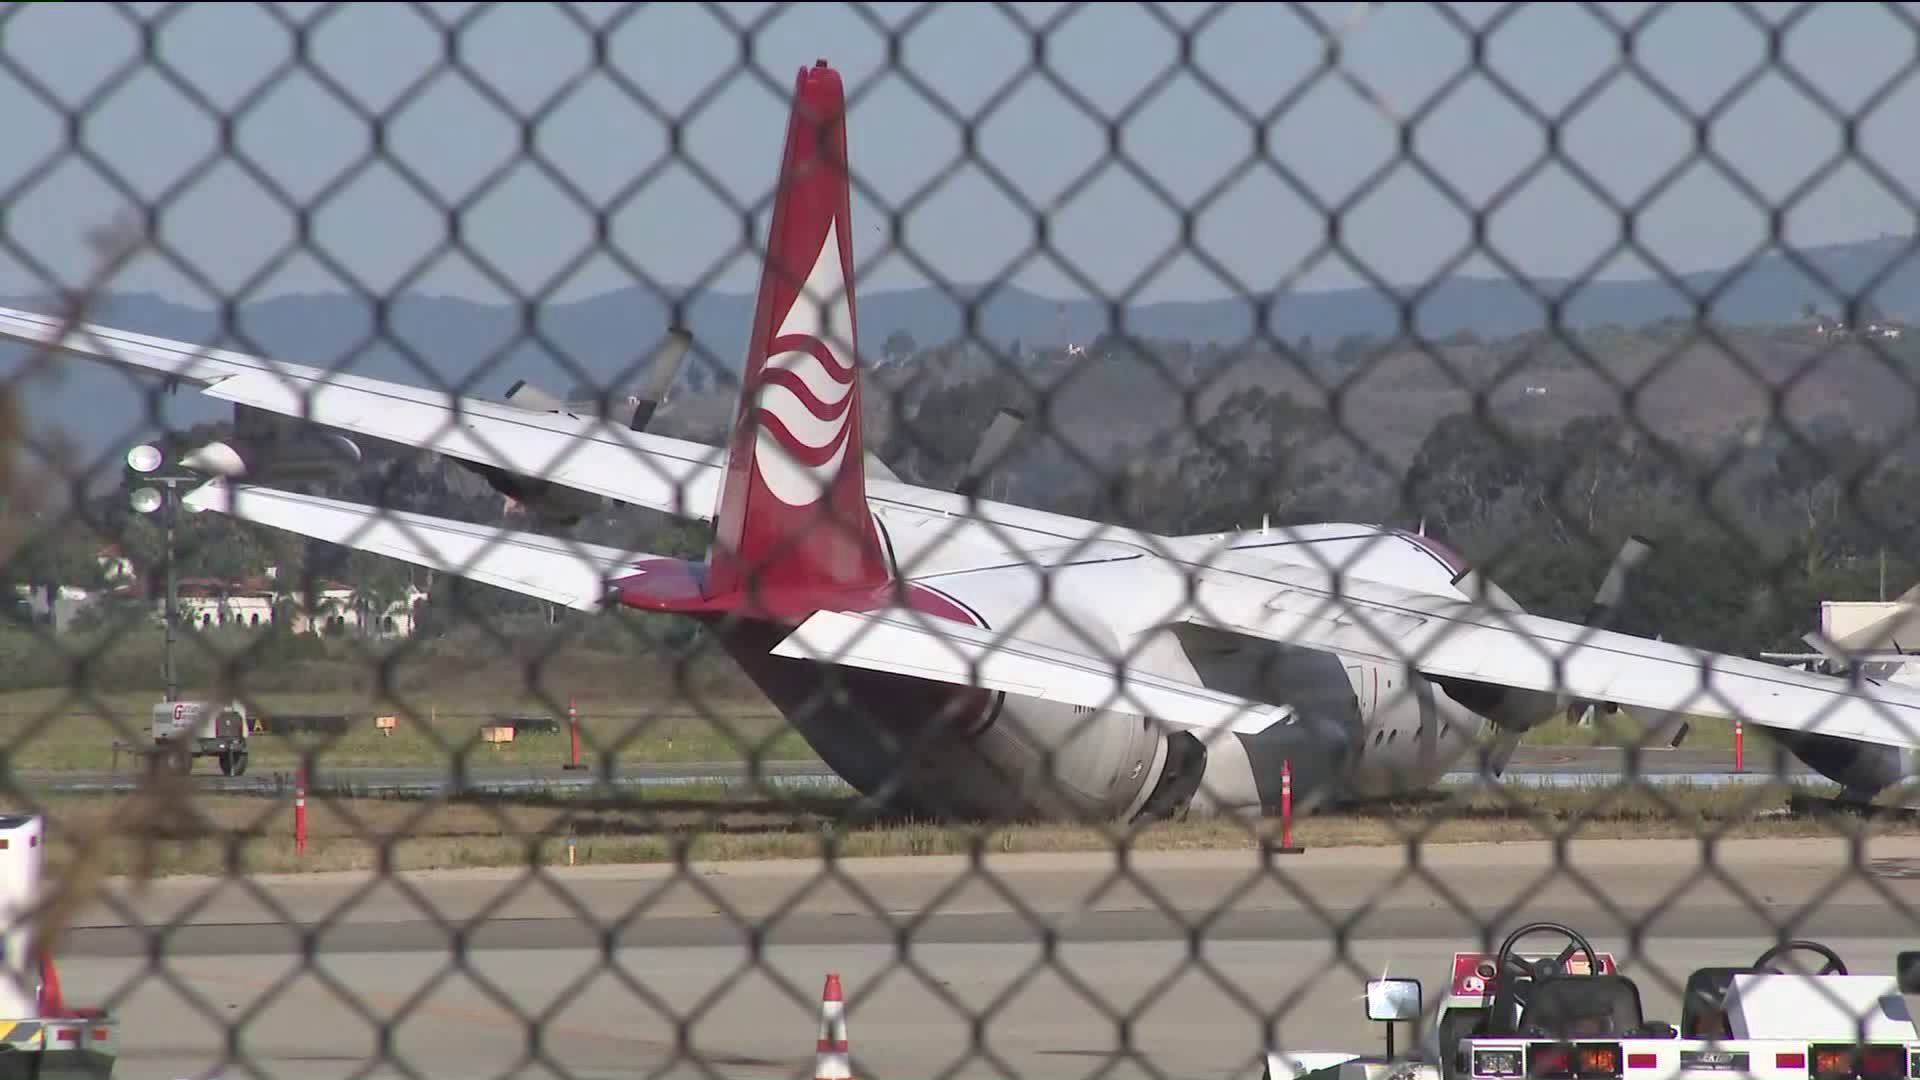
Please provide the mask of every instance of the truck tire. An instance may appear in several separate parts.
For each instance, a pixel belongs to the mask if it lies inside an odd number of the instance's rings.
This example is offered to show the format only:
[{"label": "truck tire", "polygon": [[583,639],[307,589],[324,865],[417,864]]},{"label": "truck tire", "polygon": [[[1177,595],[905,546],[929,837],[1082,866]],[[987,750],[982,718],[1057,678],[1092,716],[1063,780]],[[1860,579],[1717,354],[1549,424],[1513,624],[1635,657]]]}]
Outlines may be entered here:
[{"label": "truck tire", "polygon": [[223,774],[229,777],[235,777],[244,775],[248,762],[248,753],[244,751],[223,751],[218,756],[220,767]]}]

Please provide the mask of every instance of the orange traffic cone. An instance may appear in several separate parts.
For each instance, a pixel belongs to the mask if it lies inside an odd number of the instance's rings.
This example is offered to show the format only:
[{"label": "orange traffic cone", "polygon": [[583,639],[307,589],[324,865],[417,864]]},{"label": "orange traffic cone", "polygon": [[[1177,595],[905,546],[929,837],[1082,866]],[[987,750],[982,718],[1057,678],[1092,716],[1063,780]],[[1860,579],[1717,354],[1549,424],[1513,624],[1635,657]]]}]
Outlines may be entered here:
[{"label": "orange traffic cone", "polygon": [[852,1080],[849,1045],[840,980],[838,974],[830,973],[826,978],[822,1001],[821,1022],[816,1055],[816,1080]]}]

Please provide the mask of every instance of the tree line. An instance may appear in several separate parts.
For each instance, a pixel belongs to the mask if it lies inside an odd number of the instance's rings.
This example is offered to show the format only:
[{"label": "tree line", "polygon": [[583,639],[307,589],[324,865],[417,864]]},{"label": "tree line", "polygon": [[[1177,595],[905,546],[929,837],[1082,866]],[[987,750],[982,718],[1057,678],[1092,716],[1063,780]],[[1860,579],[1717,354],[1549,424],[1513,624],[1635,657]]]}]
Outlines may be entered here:
[{"label": "tree line", "polygon": [[[1393,460],[1372,448],[1369,422],[1268,386],[1248,385],[1223,395],[1209,407],[1092,450],[1049,436],[1048,388],[1080,379],[1082,366],[1099,362],[1112,385],[1089,398],[1117,418],[1138,410],[1141,394],[1173,394],[1234,363],[1297,363],[1335,374],[1394,344],[1359,337],[1323,351],[1307,339],[1268,347],[1250,362],[1247,348],[1102,337],[1081,353],[1018,344],[1002,352],[963,342],[922,348],[901,332],[883,339],[888,361],[868,402],[872,450],[907,480],[948,488],[957,483],[996,410],[1014,405],[1030,414],[1028,431],[1000,466],[1006,480],[985,492],[1023,504],[1174,534],[1323,521],[1382,523],[1424,531],[1461,551],[1533,611],[1578,620],[1624,538],[1641,534],[1655,543],[1619,625],[1623,630],[1735,653],[1790,647],[1818,620],[1818,600],[1895,596],[1920,578],[1920,558],[1908,542],[1920,513],[1920,461],[1837,420],[1811,426],[1759,425],[1713,442],[1688,441],[1639,426],[1622,413],[1578,416],[1555,428],[1512,426],[1472,408],[1436,418],[1408,459]],[[428,593],[419,632],[428,638],[490,615],[556,614],[522,596],[215,514],[180,516],[177,571],[183,576],[238,580],[277,568],[280,582],[297,590],[330,578],[350,584],[380,605],[416,587]],[[62,507],[22,506],[2,517],[0,575],[10,584],[105,585],[94,553],[113,543],[139,568],[149,605],[166,569],[158,522],[129,510],[130,475],[112,490]],[[319,494],[511,528],[535,528],[470,474],[432,455],[376,444],[362,472],[307,487]],[[1452,347],[1485,350],[1500,364],[1552,364],[1683,335],[1687,328],[1658,324],[1636,330],[1601,326],[1571,343],[1536,334],[1489,342],[1461,337]],[[682,556],[704,551],[709,530],[646,511],[615,507],[572,532],[581,539]],[[175,449],[229,435],[227,424],[209,424],[174,437]],[[719,430],[677,432],[714,442]]]}]

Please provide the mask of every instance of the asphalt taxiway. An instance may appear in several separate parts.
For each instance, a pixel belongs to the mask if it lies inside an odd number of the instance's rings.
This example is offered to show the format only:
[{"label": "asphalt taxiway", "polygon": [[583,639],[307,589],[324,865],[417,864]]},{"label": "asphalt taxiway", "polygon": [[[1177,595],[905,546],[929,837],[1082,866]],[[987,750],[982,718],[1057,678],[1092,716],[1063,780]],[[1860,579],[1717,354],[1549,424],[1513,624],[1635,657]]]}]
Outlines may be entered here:
[{"label": "asphalt taxiway", "polygon": [[[418,873],[391,880],[364,874],[161,881],[145,891],[117,883],[62,941],[62,976],[70,998],[111,1002],[123,1018],[121,1076],[497,1076],[501,1075],[798,1077],[810,1075],[822,980],[838,972],[847,995],[856,1076],[1257,1076],[1267,1018],[1287,1049],[1376,1049],[1380,1033],[1363,1015],[1361,983],[1382,972],[1423,977],[1431,994],[1451,952],[1535,918],[1564,920],[1616,955],[1640,983],[1648,1015],[1674,1017],[1680,985],[1693,966],[1751,962],[1783,925],[1836,947],[1856,972],[1886,973],[1920,927],[1920,839],[1874,839],[1859,853],[1840,839],[1740,841],[1571,841],[1561,862],[1547,843],[1422,846],[1414,862],[1405,848],[1343,848],[1261,858],[1255,851],[1134,854],[1122,870],[1110,853],[909,858],[628,867]],[[224,1058],[232,1030],[236,1049],[257,1072]]]}]

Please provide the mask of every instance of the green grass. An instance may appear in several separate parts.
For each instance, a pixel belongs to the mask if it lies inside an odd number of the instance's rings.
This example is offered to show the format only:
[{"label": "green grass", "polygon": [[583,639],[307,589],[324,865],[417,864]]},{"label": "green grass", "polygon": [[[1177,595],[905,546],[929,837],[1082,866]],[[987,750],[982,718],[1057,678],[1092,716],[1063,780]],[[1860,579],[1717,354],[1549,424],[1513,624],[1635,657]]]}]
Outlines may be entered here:
[{"label": "green grass", "polygon": [[[1529,730],[1522,745],[1564,747],[1641,745],[1646,747],[1665,746],[1666,738],[1649,739],[1645,721],[1633,711],[1624,708],[1611,717],[1597,716],[1590,727],[1580,727],[1566,720],[1563,713],[1552,722]],[[1687,716],[1683,719],[1690,725],[1682,749],[1721,749],[1730,751],[1735,742],[1733,722],[1714,717]],[[1743,733],[1746,751],[1751,752],[1766,744],[1762,730],[1749,727]]]},{"label": "green grass", "polygon": [[[396,695],[400,700],[370,705],[368,694],[288,692],[247,695],[247,701],[260,714],[346,713],[351,724],[346,735],[255,735],[248,770],[292,769],[309,750],[317,767],[442,767],[460,757],[470,766],[550,766],[569,759],[565,703],[506,693],[491,694],[429,689]],[[609,695],[577,698],[583,761],[594,768],[610,755],[617,763],[738,762],[754,757],[764,761],[816,761],[814,750],[763,700],[663,698],[655,704]],[[54,689],[0,693],[0,755],[12,771],[125,769],[137,760],[128,753],[115,754],[115,740],[146,746],[149,709],[162,695],[155,691],[84,696]],[[1623,744],[1645,735],[1627,712],[1581,728],[1560,719],[1528,733],[1523,746],[1568,747]],[[558,734],[521,733],[509,744],[486,744],[481,730],[498,715],[552,716],[562,727]],[[1695,720],[1684,747],[1726,749],[1732,746],[1731,724],[1711,718]],[[1748,732],[1747,752],[1758,757],[1768,744],[1758,732]],[[374,725],[377,715],[395,715],[397,725],[389,736]],[[212,772],[215,763],[202,759],[195,769]]]},{"label": "green grass", "polygon": [[[582,720],[584,757],[594,762],[606,750],[624,762],[814,760],[813,752],[716,648],[683,651],[666,644],[658,621],[596,617],[553,628],[537,617],[507,615],[464,626],[443,638],[407,641],[297,639],[278,642],[247,630],[185,631],[176,653],[183,695],[197,698],[219,683],[224,664],[236,664],[250,702],[269,711],[351,713],[355,719],[349,735],[317,741],[322,766],[442,766],[458,754],[472,764],[540,765],[566,760],[567,736],[525,735],[497,748],[481,742],[480,727],[495,713],[565,714],[566,695],[575,694]],[[48,640],[41,631],[0,626],[0,754],[13,770],[110,769],[115,738],[144,743],[149,707],[159,699],[160,632],[142,622]],[[1639,720],[1626,710],[1583,729],[1560,718],[1528,733],[1523,744],[1534,747],[1621,745],[1645,738]],[[261,737],[254,745],[249,769],[291,767],[314,738]],[[1684,747],[1731,750],[1733,725],[1719,719],[1693,718]],[[399,714],[400,726],[390,738],[374,729],[373,716]],[[62,687],[102,687],[97,704]],[[1748,731],[1747,750],[1764,752],[1763,736]]]},{"label": "green grass", "polygon": [[[296,766],[304,752],[312,752],[317,767],[413,766],[442,767],[459,755],[470,765],[550,765],[565,762],[570,752],[565,709],[532,700],[454,698],[431,694],[408,695],[403,703],[372,707],[345,695],[271,694],[250,696],[248,703],[264,714],[347,713],[350,725],[347,735],[256,735],[250,749],[249,772]],[[764,760],[815,760],[815,756],[802,738],[765,704],[716,702],[703,712],[684,700],[654,706],[588,699],[576,701],[581,730],[581,758],[592,767],[607,754],[622,762],[740,761],[753,754]],[[105,769],[115,766],[115,740],[146,746],[149,710],[160,694],[115,694],[83,699],[56,690],[0,694],[0,751],[13,771]],[[522,733],[509,744],[489,744],[482,740],[482,729],[498,714],[551,715],[561,724],[559,734]],[[392,735],[384,734],[374,723],[379,714],[397,717]],[[117,764],[126,769],[134,759],[123,752]],[[209,771],[217,766],[203,759],[195,768]]]}]

